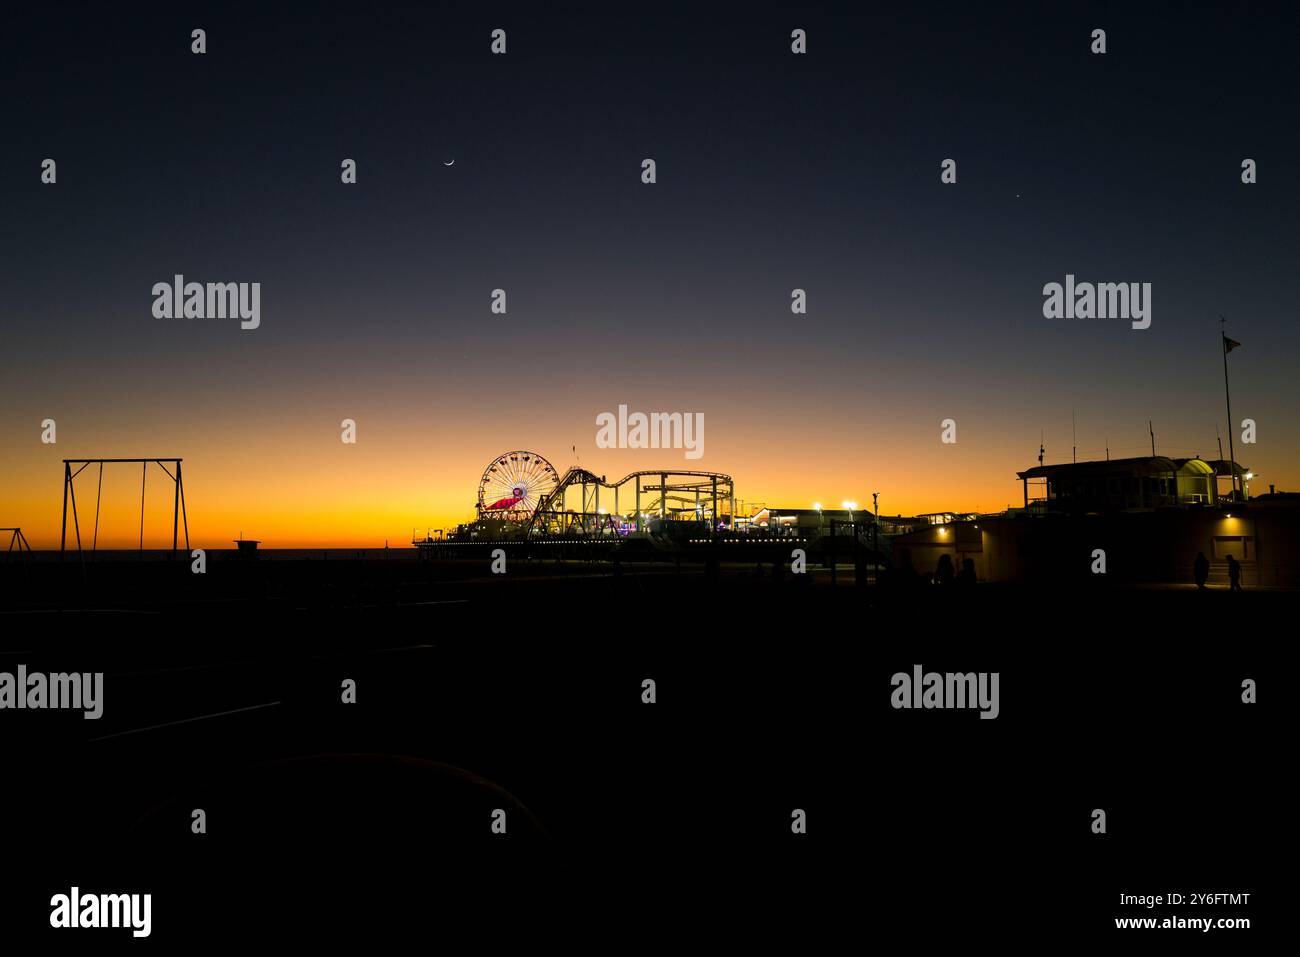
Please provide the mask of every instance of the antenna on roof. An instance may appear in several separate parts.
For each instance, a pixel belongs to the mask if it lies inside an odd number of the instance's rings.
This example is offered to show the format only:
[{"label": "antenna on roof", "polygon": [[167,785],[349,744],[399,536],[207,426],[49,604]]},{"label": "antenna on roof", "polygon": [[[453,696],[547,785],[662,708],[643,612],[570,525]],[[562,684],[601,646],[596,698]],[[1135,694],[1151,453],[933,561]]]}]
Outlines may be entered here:
[{"label": "antenna on roof", "polygon": [[1072,442],[1074,443],[1072,446],[1072,462],[1077,464],[1077,424],[1075,411],[1072,408]]},{"label": "antenna on roof", "polygon": [[1044,456],[1043,432],[1040,428],[1040,448],[1038,458],[1040,468],[1043,464]]},{"label": "antenna on roof", "polygon": [[1108,435],[1105,439],[1106,449],[1106,461],[1109,461],[1109,454]]},{"label": "antenna on roof", "polygon": [[1151,420],[1149,420],[1149,430],[1151,438],[1152,454],[1152,458],[1156,457],[1155,443],[1155,439]]}]

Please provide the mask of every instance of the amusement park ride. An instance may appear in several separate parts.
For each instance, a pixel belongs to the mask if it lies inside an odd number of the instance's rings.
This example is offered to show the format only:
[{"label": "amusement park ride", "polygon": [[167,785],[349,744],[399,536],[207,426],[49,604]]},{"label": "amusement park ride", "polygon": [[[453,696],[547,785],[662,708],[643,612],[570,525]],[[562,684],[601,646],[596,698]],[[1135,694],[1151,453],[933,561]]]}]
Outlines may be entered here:
[{"label": "amusement park ride", "polygon": [[712,527],[715,532],[734,523],[735,491],[731,476],[705,471],[653,470],[635,471],[614,482],[575,465],[561,475],[547,459],[534,452],[518,450],[499,455],[488,464],[479,482],[475,522],[457,528],[450,540],[518,540],[551,538],[646,537],[666,532],[668,522],[685,522]]}]

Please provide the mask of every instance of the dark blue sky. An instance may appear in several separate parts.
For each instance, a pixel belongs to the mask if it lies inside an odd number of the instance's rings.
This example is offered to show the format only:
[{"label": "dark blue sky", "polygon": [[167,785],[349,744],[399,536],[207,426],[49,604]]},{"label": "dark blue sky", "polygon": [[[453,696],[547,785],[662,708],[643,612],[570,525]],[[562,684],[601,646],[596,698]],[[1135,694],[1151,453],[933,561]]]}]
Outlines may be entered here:
[{"label": "dark blue sky", "polygon": [[[128,418],[160,398],[147,381],[179,370],[210,396],[202,414],[344,388],[399,407],[435,390],[444,420],[517,404],[591,444],[590,416],[618,406],[703,409],[738,441],[805,418],[850,442],[887,431],[905,458],[951,414],[990,452],[960,466],[979,485],[1031,464],[1042,428],[1057,459],[1068,455],[1070,410],[1078,412],[1081,449],[1141,446],[1151,417],[1172,453],[1209,455],[1224,418],[1216,317],[1225,312],[1244,349],[1234,354],[1234,412],[1259,419],[1262,440],[1248,462],[1286,487],[1299,481],[1296,296],[1300,15],[1294,5],[902,5],[563,5],[462,3],[401,6],[179,4],[159,9],[55,5],[15,12],[3,39],[3,149],[0,153],[0,338],[9,361],[2,428],[10,434],[56,403],[71,415],[93,400]],[[264,326],[251,335],[218,323],[163,326],[149,314],[149,288],[179,271],[196,280],[262,281]],[[1083,280],[1153,283],[1153,327],[1138,333],[1124,322],[1044,320],[1041,287],[1069,273]],[[487,294],[508,289],[509,321],[489,322]],[[482,439],[492,451],[528,441],[523,427]],[[793,287],[808,289],[809,316],[789,314]],[[39,161],[58,159],[58,186],[39,184]],[[342,158],[359,161],[358,185],[339,184]],[[508,30],[508,55],[488,53],[493,27]],[[939,162],[957,159],[958,185],[939,184]],[[792,28],[808,30],[809,54],[789,53]],[[189,30],[207,29],[208,54],[190,54]],[[658,184],[639,183],[641,158],[658,161]],[[1258,160],[1259,184],[1240,183],[1242,158]],[[1107,29],[1108,53],[1089,53],[1092,28]],[[878,448],[848,467],[869,468],[883,453]],[[497,384],[486,397],[469,395],[485,377]]]}]

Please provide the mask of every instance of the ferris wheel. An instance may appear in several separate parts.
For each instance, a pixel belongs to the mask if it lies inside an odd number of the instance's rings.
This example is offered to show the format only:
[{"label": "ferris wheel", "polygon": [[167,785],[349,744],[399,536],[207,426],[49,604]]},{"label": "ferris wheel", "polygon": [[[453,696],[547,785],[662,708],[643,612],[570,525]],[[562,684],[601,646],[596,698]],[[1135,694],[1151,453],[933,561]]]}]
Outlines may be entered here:
[{"label": "ferris wheel", "polygon": [[481,517],[497,518],[509,521],[524,521],[531,517],[541,500],[556,489],[559,479],[555,469],[546,459],[537,453],[520,450],[506,453],[495,458],[486,468],[479,483],[477,507]]}]

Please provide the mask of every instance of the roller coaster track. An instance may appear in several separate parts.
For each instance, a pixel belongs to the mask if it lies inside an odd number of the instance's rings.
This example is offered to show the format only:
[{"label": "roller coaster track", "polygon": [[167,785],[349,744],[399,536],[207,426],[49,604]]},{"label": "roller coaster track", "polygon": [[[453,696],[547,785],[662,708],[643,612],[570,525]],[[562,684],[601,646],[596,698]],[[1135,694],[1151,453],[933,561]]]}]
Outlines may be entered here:
[{"label": "roller coaster track", "polygon": [[[575,525],[585,533],[597,531],[604,525],[612,524],[615,515],[628,514],[641,524],[643,495],[658,493],[658,499],[651,498],[661,516],[667,516],[669,502],[674,501],[700,509],[707,502],[714,517],[721,513],[720,504],[727,503],[727,514],[734,513],[734,483],[731,476],[720,473],[701,471],[656,469],[635,471],[612,483],[584,468],[571,467],[562,477],[554,490],[540,499],[524,531],[530,537],[558,522],[562,533]],[[620,508],[619,491],[630,483],[633,488],[632,510],[628,513]],[[565,509],[566,493],[575,488],[581,491],[582,502],[580,511]],[[599,489],[605,489],[614,493],[613,507],[608,514],[599,505]],[[641,480],[649,478],[653,481],[643,484]],[[670,485],[670,479],[679,480]]]}]

